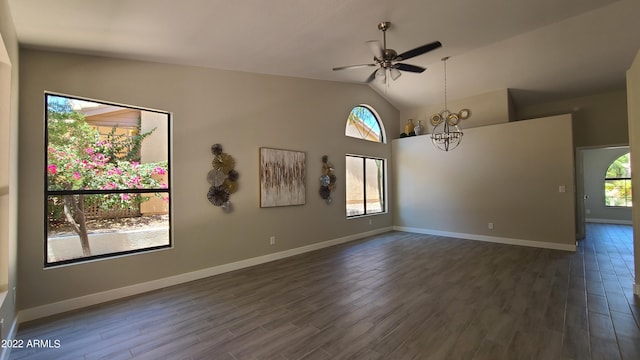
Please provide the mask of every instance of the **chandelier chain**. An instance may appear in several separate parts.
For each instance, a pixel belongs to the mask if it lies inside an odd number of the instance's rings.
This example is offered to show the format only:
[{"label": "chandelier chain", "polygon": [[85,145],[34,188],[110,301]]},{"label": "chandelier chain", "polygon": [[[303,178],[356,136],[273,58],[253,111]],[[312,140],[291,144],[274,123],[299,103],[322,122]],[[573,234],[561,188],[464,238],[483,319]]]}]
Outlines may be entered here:
[{"label": "chandelier chain", "polygon": [[447,57],[445,57],[444,59],[443,57],[444,69],[444,109],[447,110],[448,110],[447,105],[447,78],[446,63]]}]

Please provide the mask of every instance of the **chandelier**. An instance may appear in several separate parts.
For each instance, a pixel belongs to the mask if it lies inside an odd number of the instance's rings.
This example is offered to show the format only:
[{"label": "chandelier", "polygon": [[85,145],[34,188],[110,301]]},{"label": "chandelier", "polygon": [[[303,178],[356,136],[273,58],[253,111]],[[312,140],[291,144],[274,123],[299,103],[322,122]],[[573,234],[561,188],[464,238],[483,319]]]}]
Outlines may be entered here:
[{"label": "chandelier", "polygon": [[446,61],[450,57],[445,57],[441,59],[444,65],[444,109],[438,113],[432,115],[430,121],[433,127],[431,138],[433,144],[440,150],[447,151],[455,149],[460,143],[462,139],[463,133],[459,126],[460,120],[468,119],[471,115],[471,111],[468,109],[463,109],[456,113],[450,112],[447,107],[446,66]]}]

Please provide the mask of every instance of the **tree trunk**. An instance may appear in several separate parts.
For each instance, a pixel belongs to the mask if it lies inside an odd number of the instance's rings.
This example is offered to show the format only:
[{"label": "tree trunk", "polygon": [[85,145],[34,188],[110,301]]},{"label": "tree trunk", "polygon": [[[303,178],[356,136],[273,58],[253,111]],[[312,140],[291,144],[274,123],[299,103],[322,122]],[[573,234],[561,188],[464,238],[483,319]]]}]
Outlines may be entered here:
[{"label": "tree trunk", "polygon": [[64,213],[67,221],[80,238],[81,245],[84,257],[91,256],[91,251],[89,242],[86,222],[86,218],[84,212],[84,195],[77,195],[77,199],[75,195],[64,195]]}]

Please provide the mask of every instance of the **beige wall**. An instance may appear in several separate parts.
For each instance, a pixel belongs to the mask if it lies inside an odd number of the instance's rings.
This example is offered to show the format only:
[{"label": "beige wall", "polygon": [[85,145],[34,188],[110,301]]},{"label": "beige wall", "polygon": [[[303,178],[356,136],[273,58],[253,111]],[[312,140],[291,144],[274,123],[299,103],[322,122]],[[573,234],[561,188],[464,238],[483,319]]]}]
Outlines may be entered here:
[{"label": "beige wall", "polygon": [[577,147],[595,146],[628,145],[627,108],[626,90],[620,90],[560,101],[529,106],[521,106],[516,108],[516,119],[519,120],[571,113],[574,120],[574,142]]},{"label": "beige wall", "polygon": [[[0,319],[2,320],[1,337],[6,338],[12,330],[16,316],[16,307],[13,300],[13,289],[17,283],[17,238],[18,164],[17,160],[18,132],[18,44],[13,21],[11,17],[7,0],[0,0],[0,34],[1,38],[0,63],[0,132],[2,132],[0,164],[2,174],[0,186],[0,268],[0,287],[6,288],[7,292],[0,289]],[[2,358],[4,349],[0,349],[0,358]]]},{"label": "beige wall", "polygon": [[[393,195],[394,225],[417,231],[430,231],[559,244],[561,248],[569,248],[575,245],[574,185],[574,161],[570,115],[466,129],[461,145],[452,152],[442,152],[432,145],[427,135],[393,140],[393,176],[395,183]],[[558,186],[565,186],[566,192],[560,194]],[[487,229],[490,222],[494,224],[494,230]]]},{"label": "beige wall", "polygon": [[[367,86],[208,69],[29,50],[21,51],[20,188],[19,307],[24,309],[184,273],[391,226],[391,214],[347,220],[345,216],[344,157],[345,153],[364,154],[390,159],[392,146],[344,137],[346,120],[351,108],[361,103],[372,106],[382,118],[387,129],[398,129],[399,112]],[[172,185],[174,249],[43,270],[43,250],[44,232],[42,167],[44,159],[43,138],[43,94],[45,90],[172,112],[173,133]],[[260,209],[259,205],[258,148],[264,147],[305,151],[307,155],[307,203],[303,206]],[[221,142],[225,151],[236,159],[240,188],[231,198],[234,211],[228,215],[205,198],[209,186],[205,178],[212,160],[210,145]],[[333,203],[329,205],[318,195],[321,157],[326,154],[335,166],[338,180]],[[276,245],[269,246],[269,236],[276,236]]]},{"label": "beige wall", "polygon": [[[631,163],[632,169],[640,169],[640,52],[639,50],[631,67],[627,72],[627,98],[629,119],[628,124],[629,142],[631,150]],[[640,231],[634,231],[635,278],[635,293],[640,296]],[[638,208],[638,201],[634,198],[633,219],[634,229],[640,229],[640,211]],[[640,189],[640,173],[636,171],[632,173],[632,187],[635,189]]]},{"label": "beige wall", "polygon": [[607,169],[615,159],[629,152],[628,146],[623,147],[586,149],[582,150],[584,195],[589,196],[584,201],[586,222],[602,222],[630,224],[632,219],[631,208],[621,207],[609,207],[605,206],[604,193],[604,180]]},{"label": "beige wall", "polygon": [[[447,106],[451,112],[457,112],[465,108],[471,110],[472,114],[469,119],[461,121],[461,127],[464,129],[489,125],[508,122],[510,118],[510,104],[508,90],[504,89],[467,98],[455,100],[448,100]],[[429,120],[432,114],[438,113],[443,110],[444,103],[412,109],[403,109],[400,113],[400,125],[398,134],[391,134],[393,138],[398,138],[399,134],[403,132],[407,119],[414,119],[414,124],[418,124],[419,119],[426,131],[430,133],[432,129]]]}]

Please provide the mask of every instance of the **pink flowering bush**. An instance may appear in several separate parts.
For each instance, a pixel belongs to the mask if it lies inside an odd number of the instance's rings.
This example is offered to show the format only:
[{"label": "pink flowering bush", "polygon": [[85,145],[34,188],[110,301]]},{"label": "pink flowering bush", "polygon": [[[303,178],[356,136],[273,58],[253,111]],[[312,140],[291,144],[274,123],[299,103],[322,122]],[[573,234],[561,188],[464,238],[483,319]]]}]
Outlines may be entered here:
[{"label": "pink flowering bush", "polygon": [[[162,175],[167,173],[166,162],[158,163],[147,163],[143,164],[133,161],[128,161],[110,157],[102,153],[99,145],[94,148],[87,148],[80,151],[72,145],[66,144],[50,144],[48,148],[48,164],[47,169],[49,190],[101,190],[166,188],[166,184],[160,182],[154,175]],[[126,196],[114,195],[100,195],[101,200],[99,205],[105,209],[126,208],[145,200],[149,198],[140,194],[131,194]],[[87,198],[88,205],[93,205],[98,199]],[[102,141],[102,148],[110,143]]]}]

